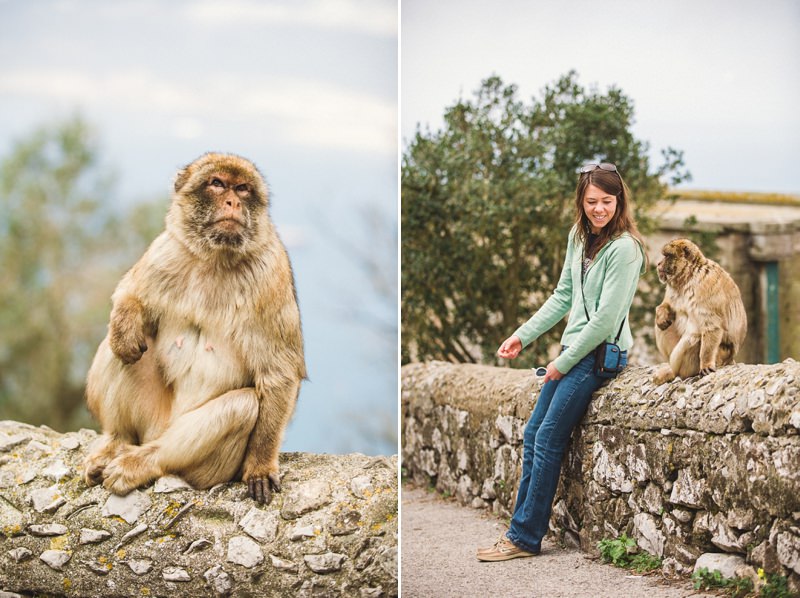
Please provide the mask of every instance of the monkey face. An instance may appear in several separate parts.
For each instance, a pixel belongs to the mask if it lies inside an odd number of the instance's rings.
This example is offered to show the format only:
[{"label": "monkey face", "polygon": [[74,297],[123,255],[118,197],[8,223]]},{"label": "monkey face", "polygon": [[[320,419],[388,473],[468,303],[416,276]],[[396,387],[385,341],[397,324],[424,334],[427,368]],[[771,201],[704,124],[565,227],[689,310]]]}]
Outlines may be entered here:
[{"label": "monkey face", "polygon": [[657,271],[659,280],[663,283],[666,283],[671,275],[674,271],[674,267],[675,257],[672,252],[668,252],[666,246],[662,251],[662,257],[657,264]]},{"label": "monkey face", "polygon": [[230,248],[240,248],[253,234],[253,219],[259,211],[258,201],[252,201],[251,187],[244,177],[223,171],[211,173],[204,185],[197,193],[197,203],[195,207],[195,218],[200,233],[214,246]]},{"label": "monkey face", "polygon": [[260,174],[252,163],[237,156],[218,154],[207,154],[188,166],[177,175],[175,186],[176,192],[173,209],[167,222],[173,219],[179,221],[182,235],[191,246],[213,251],[224,250],[245,253],[256,244],[263,235],[268,220],[266,186]]},{"label": "monkey face", "polygon": [[658,276],[660,281],[667,284],[674,283],[676,279],[690,270],[698,261],[702,261],[704,257],[698,247],[693,243],[686,239],[679,239],[667,243],[662,249],[662,259],[658,262],[657,267]]}]

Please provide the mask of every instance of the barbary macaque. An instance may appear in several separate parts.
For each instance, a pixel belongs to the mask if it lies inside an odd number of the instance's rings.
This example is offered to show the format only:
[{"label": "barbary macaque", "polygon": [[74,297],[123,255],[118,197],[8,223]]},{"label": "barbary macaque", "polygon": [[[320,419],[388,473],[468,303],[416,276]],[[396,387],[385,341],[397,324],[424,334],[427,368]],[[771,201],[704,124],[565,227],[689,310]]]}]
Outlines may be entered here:
[{"label": "barbary macaque", "polygon": [[731,277],[718,263],[705,257],[699,248],[688,239],[677,239],[666,244],[662,250],[663,257],[657,265],[659,279],[666,284],[665,300],[656,308],[655,340],[660,353],[668,362],[660,367],[654,376],[654,383],[661,384],[677,377],[686,378],[699,374],[706,375],[725,365],[731,364],[745,337],[747,328],[746,314],[739,289]]},{"label": "barbary macaque", "polygon": [[101,423],[103,434],[98,446],[85,460],[85,479],[88,485],[101,484],[114,493],[125,494],[166,474],[178,475],[199,490],[236,479],[244,479],[253,500],[269,504],[273,491],[280,491],[278,452],[306,372],[300,317],[289,259],[270,218],[267,184],[253,163],[236,155],[207,153],[178,172],[164,230],[136,264],[125,274],[114,292],[108,334],[101,343],[87,377],[87,402],[90,411]]}]

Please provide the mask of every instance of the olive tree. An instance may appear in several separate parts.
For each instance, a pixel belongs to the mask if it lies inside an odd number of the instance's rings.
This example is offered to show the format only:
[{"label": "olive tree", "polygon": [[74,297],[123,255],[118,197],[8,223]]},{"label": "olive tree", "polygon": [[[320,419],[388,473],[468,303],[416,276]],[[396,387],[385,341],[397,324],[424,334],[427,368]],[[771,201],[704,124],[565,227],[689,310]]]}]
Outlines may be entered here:
[{"label": "olive tree", "polygon": [[99,162],[98,139],[85,121],[78,117],[37,129],[14,144],[0,164],[0,315],[0,419],[13,419],[65,429],[91,425],[83,400],[85,375],[98,342],[103,338],[110,308],[110,297],[117,280],[151,239],[164,216],[166,203],[141,203],[127,210],[112,206],[113,174]]}]

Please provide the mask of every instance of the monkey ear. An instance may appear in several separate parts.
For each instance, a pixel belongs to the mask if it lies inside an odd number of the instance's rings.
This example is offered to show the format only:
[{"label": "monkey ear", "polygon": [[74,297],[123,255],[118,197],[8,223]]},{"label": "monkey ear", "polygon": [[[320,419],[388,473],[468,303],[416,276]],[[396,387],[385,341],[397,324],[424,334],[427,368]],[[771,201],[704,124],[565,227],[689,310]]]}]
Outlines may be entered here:
[{"label": "monkey ear", "polygon": [[182,187],[187,183],[190,176],[190,167],[188,166],[180,170],[177,174],[175,179],[174,188],[175,192],[179,192]]}]

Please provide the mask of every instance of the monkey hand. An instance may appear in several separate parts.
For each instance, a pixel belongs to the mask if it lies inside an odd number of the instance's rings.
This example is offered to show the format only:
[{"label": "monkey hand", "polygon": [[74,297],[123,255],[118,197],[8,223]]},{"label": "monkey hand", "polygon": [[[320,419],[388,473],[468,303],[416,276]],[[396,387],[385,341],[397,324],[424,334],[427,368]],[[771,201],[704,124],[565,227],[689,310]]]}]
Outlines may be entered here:
[{"label": "monkey hand", "polygon": [[267,466],[254,464],[251,466],[245,463],[243,479],[247,483],[249,496],[257,502],[261,504],[269,504],[272,499],[272,492],[281,492],[281,487],[280,476],[277,467],[271,468]]},{"label": "monkey hand", "polygon": [[139,310],[114,309],[109,326],[109,345],[114,354],[125,364],[131,364],[137,362],[148,348],[145,336],[143,318]]},{"label": "monkey hand", "polygon": [[671,326],[674,321],[675,315],[674,311],[666,304],[661,304],[656,309],[655,320],[656,324],[660,330],[665,330]]},{"label": "monkey hand", "polygon": [[129,365],[137,362],[148,348],[144,334],[137,335],[131,334],[114,334],[113,331],[109,336],[109,343],[112,350],[117,357],[124,363]]},{"label": "monkey hand", "polygon": [[699,374],[702,378],[703,377],[712,373],[716,371],[716,368],[712,366],[708,366],[700,369]]}]

